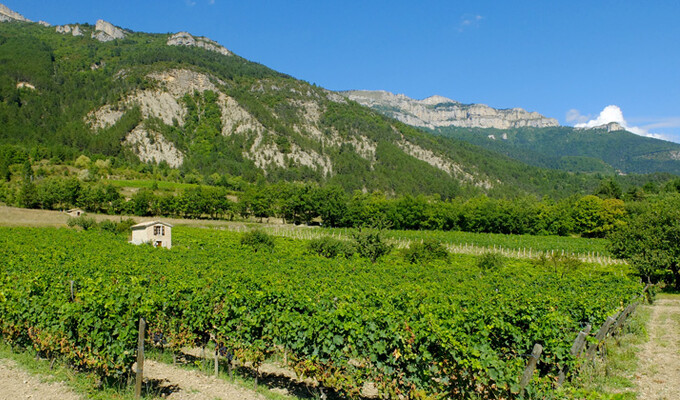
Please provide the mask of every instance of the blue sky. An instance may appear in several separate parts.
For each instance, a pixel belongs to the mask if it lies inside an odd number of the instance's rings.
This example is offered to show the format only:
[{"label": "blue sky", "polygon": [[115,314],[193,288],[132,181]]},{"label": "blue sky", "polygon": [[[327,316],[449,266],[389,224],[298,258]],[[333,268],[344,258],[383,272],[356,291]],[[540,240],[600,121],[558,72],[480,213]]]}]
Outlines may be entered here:
[{"label": "blue sky", "polygon": [[[680,143],[680,3],[676,0],[623,1],[456,1],[452,0],[392,1],[353,1],[164,0],[108,1],[0,0],[4,4],[32,20],[44,20],[53,24],[80,22],[93,23],[100,18],[131,30],[160,33],[183,31],[212,38],[239,55],[295,77],[333,90],[356,89],[382,89],[419,99],[437,94],[466,103],[483,103],[498,108],[520,107],[552,117],[567,125],[622,116],[630,129],[643,134],[655,134]],[[620,113],[610,107],[600,116],[601,111],[611,105],[618,106]]]}]

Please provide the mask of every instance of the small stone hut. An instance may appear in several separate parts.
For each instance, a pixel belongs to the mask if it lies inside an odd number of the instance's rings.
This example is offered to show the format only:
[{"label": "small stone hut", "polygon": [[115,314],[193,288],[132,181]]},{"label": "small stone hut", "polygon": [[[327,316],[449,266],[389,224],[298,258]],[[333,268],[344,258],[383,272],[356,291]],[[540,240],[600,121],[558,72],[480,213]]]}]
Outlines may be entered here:
[{"label": "small stone hut", "polygon": [[155,247],[162,247],[170,249],[172,245],[171,234],[172,225],[170,224],[158,221],[151,221],[138,224],[131,227],[132,233],[132,237],[130,243],[138,245],[146,243],[150,243]]},{"label": "small stone hut", "polygon": [[72,217],[79,217],[85,213],[82,209],[78,208],[73,208],[75,209],[70,209],[66,211],[67,215],[71,216]]}]

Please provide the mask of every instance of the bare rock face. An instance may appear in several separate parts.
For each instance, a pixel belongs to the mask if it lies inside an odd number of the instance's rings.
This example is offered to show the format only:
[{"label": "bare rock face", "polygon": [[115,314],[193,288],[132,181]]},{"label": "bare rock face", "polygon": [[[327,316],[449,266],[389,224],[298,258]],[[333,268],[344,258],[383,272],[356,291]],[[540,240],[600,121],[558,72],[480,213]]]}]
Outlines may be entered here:
[{"label": "bare rock face", "polygon": [[585,130],[583,129],[592,130],[606,130],[607,132],[624,131],[626,130],[626,128],[616,122],[611,122],[609,123],[593,127],[577,127],[574,129]]},{"label": "bare rock face", "polygon": [[56,26],[56,29],[55,27],[57,33],[67,34],[71,34],[74,36],[83,36],[83,34],[78,25],[63,25],[61,26]]},{"label": "bare rock face", "polygon": [[10,9],[4,5],[0,3],[0,22],[18,21],[27,22],[32,22],[20,14]]},{"label": "bare rock face", "polygon": [[422,100],[414,100],[402,94],[397,95],[384,91],[346,91],[340,93],[348,99],[373,108],[380,112],[410,125],[432,129],[447,126],[488,128],[506,129],[521,127],[549,127],[558,126],[557,120],[545,117],[535,112],[529,112],[520,108],[506,109],[495,109],[482,104],[463,104],[451,99],[440,96],[432,96]]},{"label": "bare rock face", "polygon": [[179,32],[179,33],[172,35],[165,44],[173,46],[193,46],[203,48],[207,50],[216,52],[225,55],[232,55],[232,53],[228,50],[216,42],[204,37],[195,37],[187,32]]},{"label": "bare rock face", "polygon": [[126,36],[124,31],[122,29],[118,28],[110,23],[103,20],[98,20],[95,27],[95,31],[92,33],[92,37],[102,42],[106,42],[118,39],[122,39]]},{"label": "bare rock face", "polygon": [[126,137],[124,143],[132,149],[137,154],[141,161],[159,163],[164,160],[171,168],[178,168],[183,163],[184,155],[172,143],[168,141],[160,134],[146,129],[143,125],[139,125],[130,132]]},{"label": "bare rock face", "polygon": [[39,22],[38,20],[38,24],[39,24],[46,27],[51,27],[51,24],[45,21],[40,20]]}]

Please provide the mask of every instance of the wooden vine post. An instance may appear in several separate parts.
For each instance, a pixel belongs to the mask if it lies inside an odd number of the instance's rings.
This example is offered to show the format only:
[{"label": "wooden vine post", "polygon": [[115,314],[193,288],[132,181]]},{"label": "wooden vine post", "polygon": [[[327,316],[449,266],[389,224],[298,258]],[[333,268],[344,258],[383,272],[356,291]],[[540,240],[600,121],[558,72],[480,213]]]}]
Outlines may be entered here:
[{"label": "wooden vine post", "polygon": [[[592,328],[592,327],[589,323],[584,330],[580,331],[570,350],[570,355],[576,357],[576,358],[580,357],[582,351],[586,343],[586,339]],[[561,368],[559,373],[557,385],[560,386],[564,383],[568,371],[568,367],[563,369]]]},{"label": "wooden vine post", "polygon": [[216,344],[215,352],[214,357],[214,373],[215,377],[218,377],[219,373],[219,344]]},{"label": "wooden vine post", "polygon": [[534,346],[528,362],[523,375],[520,382],[520,396],[522,396],[524,392],[526,387],[529,383],[532,377],[538,361],[543,349],[542,345],[536,343]]},{"label": "wooden vine post", "polygon": [[137,360],[136,380],[135,387],[135,397],[140,399],[143,377],[144,350],[144,342],[146,323],[144,319],[140,317],[139,324],[138,349]]},{"label": "wooden vine post", "polygon": [[597,333],[595,337],[597,342],[591,344],[587,351],[587,358],[592,361],[601,343],[605,338],[608,332],[610,327],[615,321],[612,317],[608,317],[605,322],[600,328]]}]

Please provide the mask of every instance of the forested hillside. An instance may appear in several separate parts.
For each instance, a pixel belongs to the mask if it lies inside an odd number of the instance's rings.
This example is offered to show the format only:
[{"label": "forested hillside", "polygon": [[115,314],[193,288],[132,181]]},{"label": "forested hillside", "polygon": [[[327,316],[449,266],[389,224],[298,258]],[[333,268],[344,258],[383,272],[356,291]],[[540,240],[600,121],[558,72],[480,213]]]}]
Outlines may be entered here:
[{"label": "forested hillside", "polygon": [[[181,174],[207,177],[213,174],[242,177],[249,182],[303,181],[337,185],[350,192],[380,190],[390,194],[438,194],[446,198],[482,194],[504,196],[525,193],[558,197],[595,190],[601,178],[596,175],[574,174],[536,168],[455,139],[434,136],[388,118],[326,90],[233,55],[197,47],[168,45],[170,35],[125,32],[124,38],[102,42],[91,36],[96,27],[86,24],[77,25],[83,36],[58,33],[55,28],[22,22],[0,23],[0,146],[4,146],[3,154],[26,153],[33,163],[45,158],[53,163],[70,163],[83,153],[95,161],[108,159],[116,166],[157,165],[166,176],[175,167]],[[13,160],[8,156],[0,160],[0,169],[7,171]]]},{"label": "forested hillside", "polygon": [[527,127],[502,130],[495,129],[445,127],[434,129],[434,133],[447,137],[462,140],[480,146],[534,166],[577,172],[596,172],[605,174],[624,173],[639,173],[666,172],[676,174],[680,173],[680,144],[637,135],[623,130],[609,132],[605,129],[576,129],[569,127],[557,127],[535,128]]}]

